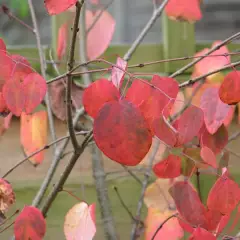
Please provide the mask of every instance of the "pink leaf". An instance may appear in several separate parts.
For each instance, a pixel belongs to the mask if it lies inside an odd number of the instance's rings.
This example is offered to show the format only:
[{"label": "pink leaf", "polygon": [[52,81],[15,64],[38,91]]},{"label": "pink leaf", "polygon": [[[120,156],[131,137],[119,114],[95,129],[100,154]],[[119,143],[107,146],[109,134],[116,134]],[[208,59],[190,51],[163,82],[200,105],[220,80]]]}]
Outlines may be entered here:
[{"label": "pink leaf", "polygon": [[213,87],[211,88],[206,89],[202,96],[201,101],[201,107],[204,113],[204,120],[207,128],[210,133],[212,134],[216,133],[220,126],[221,126],[228,115],[229,111],[231,110],[230,106],[229,106],[221,101],[218,94],[218,89]]},{"label": "pink leaf", "polygon": [[78,0],[45,0],[45,5],[49,14],[51,15],[55,15],[65,11],[66,10],[78,2]]},{"label": "pink leaf", "polygon": [[[106,11],[105,11],[101,13],[101,16],[95,24],[88,33],[87,38],[87,55],[90,61],[97,58],[103,54],[104,52],[108,47],[112,39],[115,28],[115,21],[111,15]],[[100,14],[101,10],[97,10],[94,15],[91,11],[87,10],[86,13],[86,28],[89,29],[94,21],[95,20],[95,16],[99,16],[97,15]]]},{"label": "pink leaf", "polygon": [[58,34],[57,51],[57,54],[58,60],[61,60],[65,54],[66,53],[67,43],[67,36],[68,24],[67,23],[63,24],[59,29]]},{"label": "pink leaf", "polygon": [[65,217],[64,228],[64,232],[67,240],[76,240],[74,239],[81,240],[92,240],[95,235],[96,231],[95,220],[92,216],[93,216],[94,205],[92,205],[88,206],[85,202],[82,202],[75,205],[75,206],[70,209]]},{"label": "pink leaf", "polygon": [[[120,69],[116,67],[113,67],[112,71],[112,75],[111,78],[114,85],[119,89],[121,86],[124,79],[125,72]],[[122,59],[123,58],[118,57],[117,60],[117,61],[116,65],[124,70],[128,69],[127,68],[127,62]]]},{"label": "pink leaf", "polygon": [[202,149],[201,147],[201,156],[204,161],[205,162],[212,166],[212,167],[217,168],[216,157],[212,150],[211,149],[207,147],[203,147]]}]

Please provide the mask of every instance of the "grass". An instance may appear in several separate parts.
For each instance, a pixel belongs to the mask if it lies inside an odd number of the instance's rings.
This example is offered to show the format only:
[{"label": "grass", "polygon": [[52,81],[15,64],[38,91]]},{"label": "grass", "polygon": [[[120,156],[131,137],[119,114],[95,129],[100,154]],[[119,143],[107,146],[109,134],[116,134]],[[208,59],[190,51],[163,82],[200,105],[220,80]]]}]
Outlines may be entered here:
[{"label": "grass", "polygon": [[[129,239],[131,228],[132,226],[131,219],[121,205],[119,200],[117,197],[113,187],[117,186],[120,193],[126,204],[132,212],[134,214],[136,210],[137,203],[142,187],[131,178],[125,178],[125,179],[108,182],[108,191],[112,205],[112,210],[116,224],[119,237],[119,239]],[[77,203],[77,200],[65,192],[61,192],[58,196],[49,212],[47,219],[47,232],[44,240],[50,240],[55,239],[60,240],[64,240],[63,226],[64,218],[67,212],[73,205]],[[16,206],[10,211],[13,212],[17,209],[22,209],[26,205],[30,204],[39,187],[36,186],[34,187],[19,187],[15,189],[17,201]],[[79,198],[84,200],[90,204],[95,202],[96,204],[97,202],[97,198],[94,186],[86,184],[84,193],[82,192],[80,184],[66,184],[65,189],[70,191]],[[200,179],[201,181],[201,188],[204,201],[206,202],[208,192],[213,184],[216,178],[215,176],[201,175]],[[95,239],[99,240],[103,240],[105,239],[103,230],[101,226],[100,214],[99,209],[97,204],[97,211],[96,215],[97,223],[97,234]],[[10,239],[13,232],[13,228],[10,228],[1,234],[1,239]],[[234,174],[235,180],[240,184],[240,174]],[[240,225],[238,224],[233,233],[238,233]],[[146,213],[146,209],[144,205],[143,212],[143,220]],[[232,223],[233,217],[231,221]]]}]

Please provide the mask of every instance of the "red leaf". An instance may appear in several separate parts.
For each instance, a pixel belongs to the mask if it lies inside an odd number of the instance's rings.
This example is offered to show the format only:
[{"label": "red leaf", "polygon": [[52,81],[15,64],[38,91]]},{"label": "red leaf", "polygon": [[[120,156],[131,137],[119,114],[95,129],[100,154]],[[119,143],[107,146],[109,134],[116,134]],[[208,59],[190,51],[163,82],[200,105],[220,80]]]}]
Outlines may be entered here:
[{"label": "red leaf", "polygon": [[14,231],[15,239],[18,240],[27,240],[31,239],[38,240],[42,240],[45,234],[46,230],[46,223],[44,218],[40,210],[34,207],[30,206],[25,206],[21,213],[18,216],[15,221],[14,226]]},{"label": "red leaf", "polygon": [[131,103],[123,99],[118,102],[114,101],[106,103],[101,109],[95,119],[94,124],[93,130],[94,134],[94,138],[99,149],[103,151],[104,154],[114,161],[118,162],[125,165],[134,166],[138,164],[144,157],[148,152],[151,146],[152,142],[152,138],[146,122],[141,113],[140,110]]},{"label": "red leaf", "polygon": [[84,201],[73,206],[68,212],[65,218],[64,227],[64,232],[67,240],[76,240],[74,239],[83,240],[92,240],[96,232],[95,219],[93,219],[93,215],[94,205],[92,205],[88,206]]},{"label": "red leaf", "polygon": [[171,154],[165,159],[154,165],[153,170],[156,175],[160,178],[175,178],[181,175],[181,161],[180,157],[176,156]]},{"label": "red leaf", "polygon": [[166,144],[172,147],[174,147],[177,141],[177,133],[171,128],[170,128],[164,120],[162,116],[160,119],[158,119],[154,120],[153,125],[155,135],[162,141]]},{"label": "red leaf", "polygon": [[181,2],[179,5],[179,0],[169,0],[169,1],[166,6],[165,10],[167,15],[171,18],[179,20],[184,20],[188,21],[193,22],[200,20],[202,18],[202,14],[200,8],[200,4],[199,0],[190,0],[192,1],[186,0],[181,0]]},{"label": "red leaf", "polygon": [[[113,83],[118,89],[121,88],[122,83],[124,79],[125,72],[124,72],[120,69],[116,67],[113,67],[112,72],[111,79]],[[127,68],[127,62],[122,59],[123,58],[118,57],[117,60],[116,66],[117,66],[123,69],[124,70],[128,69]]]},{"label": "red leaf", "polygon": [[217,131],[214,135],[210,134],[204,126],[204,129],[200,137],[201,146],[204,146],[209,148],[214,152],[212,153],[217,154],[221,152],[223,148],[227,145],[228,141],[228,132],[225,126],[223,124]]},{"label": "red leaf", "polygon": [[6,52],[7,51],[6,46],[3,39],[1,37],[0,39],[0,51],[2,52]]},{"label": "red leaf", "polygon": [[177,96],[179,89],[177,81],[171,78],[165,77],[161,77],[157,75],[154,75],[151,82],[155,87],[150,86],[148,82],[145,83],[139,80],[135,80],[129,89],[126,95],[126,98],[140,108],[152,130],[153,130],[153,124],[154,120],[160,118],[163,114],[167,117],[170,113],[171,108],[174,103],[173,99],[174,100]]},{"label": "red leaf", "polygon": [[207,220],[205,216],[206,214],[206,210],[204,206],[201,202],[196,191],[193,188],[188,182],[177,182],[169,189],[170,193],[174,200],[178,211],[185,221],[186,220],[190,225],[205,227],[207,224]]},{"label": "red leaf", "polygon": [[83,104],[85,109],[88,114],[94,118],[96,117],[99,111],[104,105],[105,103],[113,101],[118,101],[118,100],[120,96],[119,92],[112,82],[111,82],[106,79],[100,79],[95,82],[91,84],[88,88],[86,88],[83,94]]},{"label": "red leaf", "polygon": [[0,113],[3,113],[8,112],[8,109],[5,101],[2,93],[0,91]]},{"label": "red leaf", "polygon": [[195,229],[193,233],[190,237],[189,240],[204,240],[202,239],[207,240],[217,240],[217,239],[213,234],[202,228],[199,227]]},{"label": "red leaf", "polygon": [[41,103],[44,98],[47,91],[47,86],[46,81],[42,76],[37,73],[30,73],[24,78],[23,87],[24,94],[26,99],[25,102],[25,110],[27,114],[31,113],[35,108],[36,107]]},{"label": "red leaf", "polygon": [[204,120],[207,128],[210,133],[212,134],[216,133],[218,129],[223,123],[226,118],[227,117],[231,107],[221,101],[218,94],[218,89],[216,88],[209,88],[205,90],[201,99],[201,107],[204,112]]},{"label": "red leaf", "polygon": [[9,56],[5,53],[1,51],[0,52],[0,91],[2,91],[3,86],[7,81],[11,79],[11,77],[14,65],[15,65],[10,56]]},{"label": "red leaf", "polygon": [[178,218],[178,221],[183,230],[189,233],[193,233],[194,232],[194,228],[189,224],[182,220],[180,219],[182,218]]},{"label": "red leaf", "polygon": [[78,0],[45,0],[44,2],[47,10],[50,15],[55,15],[65,11],[72,6],[77,3]]},{"label": "red leaf", "polygon": [[90,30],[87,35],[87,55],[89,60],[92,60],[97,58],[103,54],[104,52],[108,47],[112,39],[115,29],[115,21],[111,15],[106,11],[101,12],[101,10],[97,10],[93,15],[93,12],[88,10],[86,12],[86,29],[89,29],[95,20],[95,16],[101,15],[97,22],[95,24]]},{"label": "red leaf", "polygon": [[0,198],[0,213],[2,213],[3,214],[7,212],[10,206],[12,206],[15,202],[15,195],[13,191],[12,186],[5,180],[1,178],[0,179],[0,193],[1,191]]},{"label": "red leaf", "polygon": [[7,81],[3,88],[3,96],[5,101],[8,108],[14,115],[19,116],[20,116],[22,112],[24,109],[26,99],[22,83],[19,82],[21,81],[14,81],[14,79]]},{"label": "red leaf", "polygon": [[[26,154],[27,155],[29,155],[43,148],[47,143],[47,120],[48,120],[46,111],[40,111],[34,113],[30,115],[28,115],[23,112],[21,115],[21,127],[20,131],[21,143]],[[45,151],[41,151],[29,159],[34,165],[37,165],[41,163],[44,159]]]},{"label": "red leaf", "polygon": [[207,147],[203,147],[202,149],[201,147],[201,156],[204,161],[205,162],[209,164],[211,166],[215,168],[217,168],[216,157],[213,152],[212,150]]},{"label": "red leaf", "polygon": [[179,118],[173,123],[173,127],[178,130],[178,140],[176,146],[180,146],[192,140],[199,132],[203,124],[203,111],[199,108],[195,106],[192,105],[187,108]]},{"label": "red leaf", "polygon": [[240,71],[233,71],[231,72],[225,76],[224,80],[220,87],[219,92],[219,96],[222,102],[223,102],[230,105],[233,104],[238,104],[236,103],[240,102],[240,93],[239,95],[240,89]]},{"label": "red leaf", "polygon": [[232,180],[225,174],[223,176],[219,177],[219,178],[211,189],[208,195],[207,204],[208,208],[212,210],[218,211],[225,215],[229,215],[233,210],[235,208],[239,201],[239,187],[237,183]]},{"label": "red leaf", "polygon": [[66,53],[67,43],[67,36],[68,24],[66,23],[62,25],[59,29],[58,34],[57,51],[57,56],[58,60],[61,60],[65,54]]}]

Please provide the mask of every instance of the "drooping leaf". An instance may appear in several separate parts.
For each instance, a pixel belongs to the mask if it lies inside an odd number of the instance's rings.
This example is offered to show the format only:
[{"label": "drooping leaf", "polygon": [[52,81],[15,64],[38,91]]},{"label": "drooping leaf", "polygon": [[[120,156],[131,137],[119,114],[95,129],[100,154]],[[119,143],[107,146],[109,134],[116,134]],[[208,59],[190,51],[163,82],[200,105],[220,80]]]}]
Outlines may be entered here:
[{"label": "drooping leaf", "polygon": [[[230,63],[230,59],[229,52],[228,48],[226,46],[222,46],[222,47],[213,52],[207,57],[204,58],[197,63],[194,67],[194,74],[193,72],[194,77],[198,77],[202,75],[207,74],[212,71],[219,69]],[[224,78],[224,74],[220,72],[211,75],[206,78],[207,82],[212,83],[220,83],[222,82]],[[195,57],[204,56],[210,50],[209,48],[205,48],[196,54]],[[212,48],[222,43],[221,41],[216,41],[212,44]],[[218,56],[213,56],[216,55]]]},{"label": "drooping leaf", "polygon": [[105,103],[113,101],[118,101],[120,94],[116,87],[114,86],[112,82],[111,82],[106,79],[99,79],[93,83],[87,88],[85,90],[83,94],[83,104],[85,109],[88,114],[94,118],[96,117],[99,111],[104,105]]},{"label": "drooping leaf", "polygon": [[55,15],[61,13],[65,11],[72,6],[77,3],[78,0],[45,0],[44,2],[47,10],[50,15]]},{"label": "drooping leaf", "polygon": [[44,98],[47,91],[47,86],[46,81],[42,76],[37,73],[30,73],[24,78],[23,87],[24,94],[25,98],[25,112],[28,114],[32,112],[42,101]]},{"label": "drooping leaf", "polygon": [[174,100],[177,96],[179,89],[177,81],[175,79],[166,77],[161,77],[157,75],[154,75],[150,83],[155,87],[150,86],[148,82],[146,82],[139,80],[135,80],[129,89],[126,95],[126,98],[140,108],[152,130],[154,120],[160,118],[164,113],[164,116],[168,116],[172,107]]},{"label": "drooping leaf", "polygon": [[201,146],[204,146],[209,148],[216,154],[220,153],[225,146],[227,145],[228,141],[228,132],[225,126],[223,124],[217,131],[217,132],[213,134],[213,135],[208,132],[205,126],[203,127],[205,128],[200,136],[200,140]]},{"label": "drooping leaf", "polygon": [[10,123],[13,115],[11,112],[6,116],[4,117],[0,117],[0,136],[2,136],[10,126]]},{"label": "drooping leaf", "polygon": [[174,122],[173,127],[178,130],[178,135],[177,142],[176,146],[180,146],[192,140],[197,135],[201,128],[203,124],[203,121],[204,115],[202,110],[196,106],[190,105],[176,121]]},{"label": "drooping leaf", "polygon": [[92,216],[92,210],[90,209],[94,208],[94,204],[89,206],[84,202],[82,202],[75,205],[70,209],[65,217],[64,228],[64,233],[66,237],[67,240],[76,240],[74,239],[83,240],[92,240],[96,232],[96,229],[95,222]]},{"label": "drooping leaf", "polygon": [[3,214],[7,212],[10,206],[14,204],[15,202],[15,195],[13,191],[12,186],[5,180],[1,178],[0,179],[0,212]]},{"label": "drooping leaf", "polygon": [[5,113],[9,111],[7,107],[6,103],[3,96],[2,92],[0,92],[0,113]]},{"label": "drooping leaf", "polygon": [[226,173],[220,177],[218,179],[213,186],[210,191],[208,195],[207,204],[208,208],[212,210],[218,211],[225,215],[229,215],[233,210],[239,202],[240,198],[239,197],[239,188],[238,184],[228,177]]},{"label": "drooping leaf", "polygon": [[213,134],[217,132],[218,128],[222,125],[230,110],[230,107],[226,104],[221,101],[218,94],[218,89],[214,88],[209,88],[205,90],[201,99],[201,107],[204,113],[204,120],[209,133]]},{"label": "drooping leaf", "polygon": [[[97,58],[103,54],[108,47],[112,39],[115,29],[115,23],[116,25],[114,18],[106,11],[101,12],[101,10],[97,10],[93,15],[93,11],[86,10],[86,29],[90,29],[87,35],[87,55],[89,60],[92,60]],[[97,15],[101,14],[100,18],[97,21],[93,27],[91,27],[95,19],[95,16],[99,16]]]},{"label": "drooping leaf", "polygon": [[[49,84],[49,88],[51,108],[55,116],[62,121],[66,121],[66,83],[65,79],[63,79]],[[74,83],[72,83],[72,96],[71,101],[72,99],[73,112],[75,112],[75,110],[80,108],[82,104],[82,100],[83,90]]]},{"label": "drooping leaf", "polygon": [[[23,112],[21,115],[21,133],[20,135],[21,139],[21,143],[26,154],[27,155],[29,155],[43,148],[47,143],[47,131],[48,133],[47,124],[47,120],[48,120],[46,111],[39,111],[29,115]],[[44,159],[45,151],[41,151],[29,159],[34,165],[37,165],[41,163]]]},{"label": "drooping leaf", "polygon": [[204,161],[205,162],[209,164],[211,166],[215,168],[217,168],[216,157],[212,150],[211,149],[207,147],[203,147],[202,149],[201,147],[201,156]]},{"label": "drooping leaf", "polygon": [[102,152],[112,160],[125,165],[134,166],[138,164],[145,156],[148,152],[151,146],[152,142],[152,137],[147,124],[143,116],[140,111],[136,106],[124,99],[121,100],[109,102],[104,105],[99,112],[95,119],[94,124],[93,130],[94,134],[94,138],[97,145]]},{"label": "drooping leaf", "polygon": [[181,175],[181,160],[178,156],[170,154],[167,158],[154,165],[153,168],[154,173],[160,178],[175,178]]},{"label": "drooping leaf", "polygon": [[[163,221],[164,221],[170,216],[175,213],[173,212],[175,211],[167,211],[163,213],[159,212],[158,209],[155,209],[151,207],[149,208],[148,209],[148,213],[147,217],[145,221],[146,228],[145,233],[145,240],[151,240],[156,231]],[[162,227],[158,232],[154,239],[157,240],[165,239],[178,240],[182,239],[184,233],[181,227],[178,222],[177,218],[173,217],[165,223]]]},{"label": "drooping leaf", "polygon": [[206,227],[207,225],[207,221],[205,216],[206,214],[206,210],[203,204],[202,204],[196,191],[188,182],[176,182],[170,189],[169,191],[175,202],[178,211],[182,218],[190,224],[193,225],[202,227]]},{"label": "drooping leaf", "polygon": [[27,240],[31,239],[38,240],[42,240],[45,234],[46,230],[46,223],[44,218],[40,210],[32,206],[25,206],[22,211],[17,217],[14,224],[14,235],[16,240]]},{"label": "drooping leaf", "polygon": [[14,81],[14,79],[12,79],[8,81],[7,82],[3,87],[3,96],[8,109],[15,115],[19,117],[24,109],[26,99],[23,88],[23,84],[19,81]]},{"label": "drooping leaf", "polygon": [[66,23],[61,26],[60,27],[58,31],[57,48],[57,56],[58,60],[61,60],[65,54],[66,53],[67,45],[67,36],[68,24]]},{"label": "drooping leaf", "polygon": [[[172,210],[175,209],[175,204],[173,200],[173,199],[169,193],[169,188],[174,184],[168,179],[156,179],[153,183],[149,185],[145,192],[144,197],[144,201],[145,205],[149,208],[151,208],[149,207],[157,209],[162,213],[168,210]],[[176,180],[179,181],[180,178]]]},{"label": "drooping leaf", "polygon": [[182,91],[181,91],[179,92],[178,93],[178,94],[171,110],[171,111],[170,115],[173,116],[176,114],[177,114],[182,111],[184,106],[185,106],[185,99],[184,95]]},{"label": "drooping leaf", "polygon": [[202,239],[207,240],[217,240],[217,238],[210,232],[209,232],[203,228],[197,227],[199,228],[196,228],[191,236],[190,236],[189,240],[204,240]]},{"label": "drooping leaf", "polygon": [[201,9],[200,8],[200,4],[199,0],[190,0],[192,1],[186,0],[181,0],[181,4],[180,5],[178,0],[169,0],[165,8],[166,14],[171,18],[175,20],[183,20],[191,22],[194,22],[200,20],[202,17]]},{"label": "drooping leaf", "polygon": [[[113,83],[118,89],[121,88],[122,83],[124,79],[125,72],[120,69],[116,67],[113,67],[111,77],[111,79]],[[123,69],[124,70],[128,69],[127,68],[127,62],[121,58],[119,56],[117,59],[116,66],[117,66]]]},{"label": "drooping leaf", "polygon": [[240,102],[240,93],[239,95],[240,89],[240,71],[233,71],[231,72],[225,76],[224,80],[220,87],[219,92],[219,96],[222,102],[223,102],[230,105],[233,104],[238,104],[236,103]]}]

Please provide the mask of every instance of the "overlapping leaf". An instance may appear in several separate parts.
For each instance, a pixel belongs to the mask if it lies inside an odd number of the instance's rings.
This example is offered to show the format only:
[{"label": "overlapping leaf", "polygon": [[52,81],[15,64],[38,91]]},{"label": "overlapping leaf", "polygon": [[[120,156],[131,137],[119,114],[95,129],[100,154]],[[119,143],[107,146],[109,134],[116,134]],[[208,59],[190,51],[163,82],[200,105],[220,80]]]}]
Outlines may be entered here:
[{"label": "overlapping leaf", "polygon": [[55,15],[61,13],[65,11],[72,6],[77,3],[78,0],[44,0],[45,6],[47,10],[50,15]]},{"label": "overlapping leaf", "polygon": [[205,216],[207,211],[203,204],[201,202],[195,189],[187,182],[176,182],[170,189],[169,191],[175,202],[178,211],[184,220],[188,222],[190,224],[196,226],[207,227],[207,220]]},{"label": "overlapping leaf", "polygon": [[[111,77],[111,79],[113,83],[118,89],[121,88],[122,83],[123,83],[125,72],[120,69],[116,67],[113,67]],[[119,56],[117,59],[116,66],[117,66],[123,69],[124,70],[128,69],[127,68],[127,62],[121,58]]]},{"label": "overlapping leaf", "polygon": [[88,239],[89,240],[93,239],[94,236],[96,232],[95,217],[94,218],[95,212],[95,205],[91,205],[89,206],[84,202],[82,202],[75,205],[70,209],[65,217],[64,228],[64,232],[67,240],[73,240],[77,239],[80,240],[84,240]]},{"label": "overlapping leaf", "polygon": [[[27,155],[29,155],[43,148],[47,143],[47,112],[45,111],[39,111],[29,115],[22,113],[21,118],[21,133],[20,135],[21,139],[21,143],[26,154]],[[41,163],[44,159],[45,151],[41,151],[29,159],[34,165],[37,165]]]},{"label": "overlapping leaf", "polygon": [[219,96],[222,102],[223,102],[230,105],[233,104],[238,104],[236,103],[240,102],[240,93],[239,95],[240,89],[240,71],[233,71],[231,72],[225,76],[224,80],[220,87],[219,92]]},{"label": "overlapping leaf", "polygon": [[228,132],[225,126],[223,125],[218,129],[216,133],[212,135],[212,134],[209,133],[204,124],[204,126],[201,133],[199,137],[201,145],[209,148],[213,151],[214,154],[217,154],[221,152],[223,148],[227,145],[228,141]]},{"label": "overlapping leaf", "polygon": [[178,156],[170,154],[167,158],[154,165],[153,168],[154,173],[160,178],[175,178],[181,175],[181,160]]},{"label": "overlapping leaf", "polygon": [[142,114],[138,108],[127,100],[123,99],[118,101],[112,101],[104,104],[95,118],[93,130],[94,134],[94,138],[97,145],[102,152],[111,159],[117,162],[125,165],[134,166],[138,164],[145,156],[148,152],[151,146],[152,142],[152,137],[147,124]]},{"label": "overlapping leaf", "polygon": [[208,196],[207,203],[208,208],[212,210],[218,211],[225,215],[229,215],[233,210],[239,202],[240,198],[239,191],[239,185],[227,176],[227,173],[226,173],[220,177],[219,178],[211,189]]},{"label": "overlapping leaf", "polygon": [[129,89],[126,95],[126,98],[140,108],[152,130],[153,126],[152,125],[154,120],[161,117],[163,115],[168,116],[172,107],[174,100],[177,96],[179,89],[177,81],[171,78],[165,77],[161,77],[157,75],[154,75],[150,83],[155,87],[150,86],[148,82],[146,82],[139,80],[135,80]]},{"label": "overlapping leaf", "polygon": [[18,216],[15,221],[14,226],[14,235],[16,240],[27,240],[31,239],[38,240],[42,240],[44,237],[46,230],[46,223],[44,218],[40,210],[34,207],[30,206],[25,206],[21,213]]},{"label": "overlapping leaf", "polygon": [[[63,79],[49,84],[49,88],[51,108],[55,116],[62,121],[66,121],[66,81],[67,80]],[[73,112],[75,112],[75,110],[80,108],[82,104],[82,100],[83,90],[74,83],[72,83],[72,92],[71,101],[72,99]]]},{"label": "overlapping leaf", "polygon": [[[101,12],[101,10],[97,10],[93,15],[93,12],[87,9],[86,14],[86,29],[88,30],[87,39],[86,44],[87,42],[87,55],[89,60],[92,60],[97,58],[102,55],[109,45],[112,39],[115,29],[115,23],[116,25],[114,18],[106,11]],[[92,25],[95,20],[95,16],[98,16],[100,13],[100,18],[95,23],[93,27],[92,26]]]},{"label": "overlapping leaf", "polygon": [[103,106],[105,103],[113,101],[118,101],[118,100],[120,96],[118,89],[114,86],[112,82],[111,82],[106,79],[100,79],[93,83],[86,89],[85,90],[83,94],[83,104],[85,109],[88,114],[94,118],[96,117],[99,111]]},{"label": "overlapping leaf", "polygon": [[226,118],[227,117],[231,107],[221,101],[218,94],[218,89],[216,88],[209,88],[207,89],[206,89],[202,96],[201,101],[201,109],[203,110],[204,114],[204,120],[209,133],[213,134],[216,133],[219,128],[223,123]]},{"label": "overlapping leaf", "polygon": [[1,37],[0,40],[0,52],[6,52],[7,51],[5,43],[3,39]]},{"label": "overlapping leaf", "polygon": [[204,161],[205,162],[209,164],[211,166],[215,168],[217,168],[216,157],[212,150],[207,147],[203,147],[202,149],[201,147],[201,156]]},{"label": "overlapping leaf", "polygon": [[192,1],[186,0],[181,0],[181,4],[179,4],[179,0],[169,0],[169,2],[167,4],[165,9],[166,13],[170,18],[178,20],[183,20],[191,22],[194,22],[200,20],[202,17],[202,15],[200,7],[200,1],[198,0],[190,0]]},{"label": "overlapping leaf", "polygon": [[206,230],[202,228],[199,227],[195,229],[193,233],[190,237],[189,240],[203,240],[201,239],[208,240],[217,240],[217,238],[210,232],[209,232]]}]

